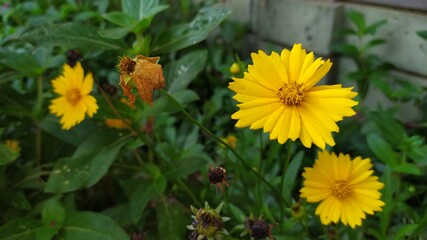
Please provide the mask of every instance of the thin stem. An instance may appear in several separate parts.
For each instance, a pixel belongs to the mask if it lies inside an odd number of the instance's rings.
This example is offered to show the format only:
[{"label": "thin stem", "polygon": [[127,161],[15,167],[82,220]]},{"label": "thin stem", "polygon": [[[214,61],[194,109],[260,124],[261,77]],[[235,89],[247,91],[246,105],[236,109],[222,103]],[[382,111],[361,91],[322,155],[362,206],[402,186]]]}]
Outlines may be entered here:
[{"label": "thin stem", "polygon": [[[291,155],[292,141],[289,141],[288,144],[288,155],[286,160],[284,164],[283,163],[283,168],[282,173],[280,185],[280,196],[283,196],[284,180],[286,176],[286,172],[290,161]],[[281,219],[284,219],[284,207],[281,203],[280,205],[280,213]],[[280,228],[282,231],[283,224],[282,225],[281,223]]]},{"label": "thin stem", "polygon": [[[258,171],[261,176],[262,176],[262,168],[263,162],[262,151],[263,147],[262,142],[262,133],[263,132],[259,131],[259,135],[260,149],[259,147],[260,152],[259,167]],[[261,185],[259,184],[257,184],[257,203],[261,210]]]},{"label": "thin stem", "polygon": [[130,131],[132,135],[138,135],[138,132],[131,127],[130,124],[127,123],[118,112],[114,106],[111,102],[109,98],[105,92],[102,88],[98,83],[96,83],[98,87],[99,88],[102,95],[106,101],[110,108],[117,117],[121,120],[122,120],[125,125],[126,128]]},{"label": "thin stem", "polygon": [[204,131],[210,136],[217,142],[220,143],[231,151],[243,165],[245,168],[251,172],[258,178],[268,186],[271,188],[271,189],[276,195],[282,203],[286,204],[283,199],[281,195],[273,185],[266,180],[256,171],[232,148],[226,143],[204,126],[188,113],[188,112],[175,98],[170,95],[165,91],[161,89],[159,89],[160,93],[166,96],[167,97],[177,105],[179,109],[185,116],[187,118],[193,123]]},{"label": "thin stem", "polygon": [[176,180],[177,182],[190,197],[194,203],[201,206],[202,204],[196,197],[191,190],[181,179],[178,179]]},{"label": "thin stem", "polygon": [[136,171],[141,171],[141,168],[135,166],[119,163],[113,163],[112,165],[116,167],[117,167],[129,170]]},{"label": "thin stem", "polygon": [[41,157],[42,137],[42,132],[39,124],[39,120],[41,115],[43,103],[43,79],[41,75],[37,79],[37,96],[36,103],[34,107],[34,115],[33,117],[35,122],[36,128],[35,145],[35,149],[36,165],[40,165],[41,161]]},{"label": "thin stem", "polygon": [[41,176],[50,175],[51,171],[40,171],[42,172],[38,172],[34,174],[30,175],[19,181],[12,186],[11,185],[11,189],[15,189],[29,180],[40,177]]}]

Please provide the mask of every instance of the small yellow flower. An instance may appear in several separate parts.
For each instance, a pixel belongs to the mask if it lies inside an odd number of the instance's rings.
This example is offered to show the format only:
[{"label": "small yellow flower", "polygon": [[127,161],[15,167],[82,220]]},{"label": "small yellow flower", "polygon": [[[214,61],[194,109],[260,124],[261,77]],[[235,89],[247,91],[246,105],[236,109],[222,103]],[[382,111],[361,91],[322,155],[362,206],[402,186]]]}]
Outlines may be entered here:
[{"label": "small yellow flower", "polygon": [[18,154],[21,150],[21,148],[19,142],[20,141],[13,140],[5,140],[4,143],[7,147],[13,151],[18,152]]},{"label": "small yellow flower", "polygon": [[74,67],[72,67],[66,64],[63,67],[63,74],[52,81],[54,92],[60,95],[59,97],[52,100],[49,109],[51,113],[61,118],[60,122],[64,130],[68,130],[72,127],[78,124],[84,120],[86,113],[90,118],[97,112],[98,106],[96,100],[90,93],[93,87],[93,78],[91,73],[89,73],[85,76],[81,65],[78,61]]},{"label": "small yellow flower", "polygon": [[302,198],[306,198],[309,203],[320,202],[319,206],[316,209],[315,214],[320,216],[321,222],[326,225],[332,222],[336,223],[340,221],[345,225],[349,225],[353,228],[361,225],[367,214],[374,214],[374,211],[381,211],[385,203],[380,200],[381,194],[379,190],[383,188],[384,184],[378,181],[378,177],[373,176],[372,164],[370,159],[363,159],[360,157],[351,160],[349,155],[340,154],[338,156],[325,150],[318,153],[318,158],[315,162],[313,167],[308,167],[304,169],[304,187],[300,190]]},{"label": "small yellow flower", "polygon": [[234,75],[235,74],[239,73],[240,71],[240,67],[238,63],[234,62],[230,67],[229,69],[230,73]]},{"label": "small yellow flower", "polygon": [[108,118],[110,119],[105,119],[105,123],[108,127],[113,128],[119,129],[123,129],[127,127],[129,125],[130,121],[125,119],[126,120],[118,119],[112,119]]},{"label": "small yellow flower", "polygon": [[[225,142],[226,144],[227,142],[227,145],[233,149],[237,148],[236,147],[237,138],[233,135],[230,135],[226,137],[222,137],[221,140]],[[221,147],[226,147],[222,144],[220,144]]]},{"label": "small yellow flower", "polygon": [[331,133],[340,131],[336,122],[356,113],[351,109],[358,103],[352,100],[358,93],[352,92],[352,88],[342,88],[340,84],[332,85],[315,86],[326,74],[330,69],[332,64],[329,60],[315,59],[312,52],[307,54],[300,44],[295,44],[291,50],[285,49],[279,54],[274,51],[270,56],[261,51],[252,54],[253,65],[249,65],[248,69],[243,78],[233,78],[234,81],[229,84],[229,88],[237,94],[233,97],[238,103],[239,110],[230,117],[237,120],[236,127],[250,127],[250,129],[262,129],[270,134],[270,140],[277,139],[279,143],[283,144],[289,139],[293,141],[299,138],[305,147],[311,147],[312,143],[323,149],[327,144],[331,146],[336,145]]}]

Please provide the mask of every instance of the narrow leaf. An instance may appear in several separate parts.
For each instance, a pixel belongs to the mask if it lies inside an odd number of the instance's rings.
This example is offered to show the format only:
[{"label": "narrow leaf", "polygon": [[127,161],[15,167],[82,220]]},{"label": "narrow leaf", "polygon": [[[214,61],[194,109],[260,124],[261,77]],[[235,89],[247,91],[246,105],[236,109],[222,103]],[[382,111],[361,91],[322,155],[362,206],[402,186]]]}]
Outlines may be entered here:
[{"label": "narrow leaf", "polygon": [[286,170],[283,187],[282,191],[284,200],[286,201],[288,205],[291,205],[292,191],[297,175],[300,171],[299,170],[303,159],[304,153],[303,151],[299,151],[293,158],[290,163],[287,170]]},{"label": "narrow leaf", "polygon": [[367,137],[367,142],[369,147],[378,159],[379,159],[385,163],[388,164],[393,167],[393,166],[397,165],[398,161],[399,161],[397,153],[393,150],[389,144],[380,136],[376,134],[369,134]]},{"label": "narrow leaf", "polygon": [[20,153],[11,149],[7,146],[3,144],[0,143],[0,166],[3,165],[10,163],[17,159],[20,155]]}]

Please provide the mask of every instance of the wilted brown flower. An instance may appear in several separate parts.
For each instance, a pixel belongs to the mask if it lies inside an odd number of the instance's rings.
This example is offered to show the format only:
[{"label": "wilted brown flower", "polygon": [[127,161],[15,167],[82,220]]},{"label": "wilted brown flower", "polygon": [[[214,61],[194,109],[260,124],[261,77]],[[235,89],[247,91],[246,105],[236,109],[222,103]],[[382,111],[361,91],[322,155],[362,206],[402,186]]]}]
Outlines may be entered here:
[{"label": "wilted brown flower", "polygon": [[271,234],[272,225],[267,223],[260,217],[257,219],[255,219],[252,214],[250,217],[246,218],[245,223],[244,223],[246,231],[250,233],[251,239],[256,240],[272,239],[276,239]]},{"label": "wilted brown flower", "polygon": [[130,103],[135,103],[135,97],[131,90],[132,87],[136,87],[141,99],[147,102],[151,105],[153,104],[152,95],[152,91],[155,89],[159,89],[165,87],[165,80],[163,74],[162,66],[158,62],[161,57],[146,57],[142,55],[137,55],[134,59],[126,56],[121,58],[118,66],[120,74],[120,85],[124,91],[124,95],[128,97]]},{"label": "wilted brown flower", "polygon": [[217,190],[217,192],[220,188],[222,190],[224,186],[228,186],[229,184],[227,181],[227,174],[225,169],[219,166],[215,168],[209,166],[208,177],[210,183],[216,186]]}]

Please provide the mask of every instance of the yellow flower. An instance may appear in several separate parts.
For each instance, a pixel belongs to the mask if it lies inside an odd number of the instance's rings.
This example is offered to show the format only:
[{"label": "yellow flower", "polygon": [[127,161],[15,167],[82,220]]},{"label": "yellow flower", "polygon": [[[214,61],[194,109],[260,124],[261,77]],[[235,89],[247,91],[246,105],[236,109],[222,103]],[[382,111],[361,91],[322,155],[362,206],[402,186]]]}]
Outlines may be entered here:
[{"label": "yellow flower", "polygon": [[21,151],[21,147],[20,146],[19,141],[15,140],[5,140],[4,143],[8,148],[15,152],[19,152],[18,153]]},{"label": "yellow flower", "polygon": [[53,99],[49,107],[50,112],[61,118],[60,121],[63,129],[67,130],[83,121],[86,113],[90,118],[97,112],[98,106],[96,100],[90,93],[93,87],[93,80],[91,72],[85,76],[81,65],[78,61],[74,67],[64,64],[62,75],[52,81],[54,92],[60,95],[57,99]]},{"label": "yellow flower", "polygon": [[[222,137],[221,140],[225,142],[226,144],[227,142],[227,145],[233,149],[237,148],[236,147],[237,139],[234,135],[230,135],[226,137]],[[224,148],[226,147],[222,144],[219,145]]]},{"label": "yellow flower", "polygon": [[244,78],[233,78],[234,81],[229,84],[229,88],[237,93],[233,98],[239,102],[237,106],[241,109],[232,115],[232,119],[237,119],[236,127],[249,127],[253,129],[263,128],[264,132],[270,132],[270,139],[278,139],[279,143],[284,144],[289,138],[294,142],[298,137],[305,147],[310,147],[313,143],[324,150],[326,144],[331,146],[336,145],[332,137],[332,132],[339,132],[336,122],[341,120],[346,116],[351,116],[355,114],[351,107],[358,105],[356,101],[350,100],[358,94],[351,91],[353,88],[342,88],[340,84],[332,85],[315,86],[331,68],[332,64],[329,59],[325,61],[320,58],[315,59],[312,52],[307,54],[300,44],[295,44],[291,51],[284,49],[280,55],[274,51],[270,56],[261,51],[252,54],[253,65],[248,65],[248,72],[244,72]]},{"label": "yellow flower", "polygon": [[304,181],[304,187],[300,190],[302,198],[306,198],[308,202],[320,202],[315,212],[320,218],[321,222],[326,225],[332,222],[336,223],[340,220],[345,225],[349,225],[353,228],[361,225],[367,214],[374,214],[374,211],[381,211],[385,203],[380,200],[381,194],[379,190],[383,188],[384,184],[378,181],[378,177],[374,176],[370,159],[364,159],[357,157],[352,161],[349,155],[345,155],[341,154],[337,157],[334,153],[330,153],[324,150],[318,153],[318,158],[315,162],[313,168],[305,168],[303,173]]}]

